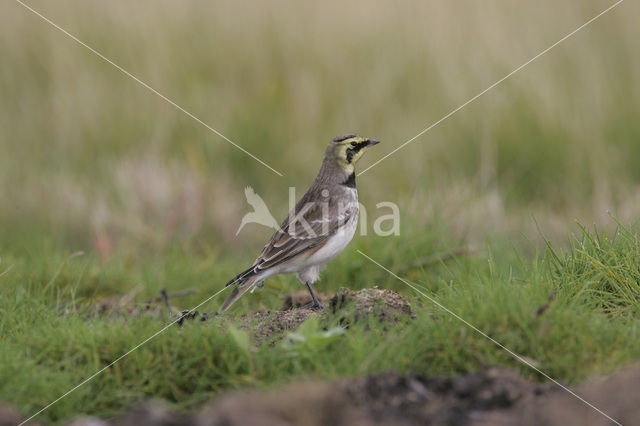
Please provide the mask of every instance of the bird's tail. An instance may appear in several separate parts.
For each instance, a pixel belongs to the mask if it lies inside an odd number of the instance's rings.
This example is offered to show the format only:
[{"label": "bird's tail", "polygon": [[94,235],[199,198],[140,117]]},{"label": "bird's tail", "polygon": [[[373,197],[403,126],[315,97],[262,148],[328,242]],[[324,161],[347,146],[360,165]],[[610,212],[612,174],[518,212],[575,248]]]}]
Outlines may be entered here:
[{"label": "bird's tail", "polygon": [[251,289],[256,282],[258,278],[257,274],[253,271],[254,267],[253,266],[239,274],[227,283],[225,286],[226,287],[236,284],[231,294],[227,298],[219,309],[219,313],[223,313],[237,300],[247,291]]}]

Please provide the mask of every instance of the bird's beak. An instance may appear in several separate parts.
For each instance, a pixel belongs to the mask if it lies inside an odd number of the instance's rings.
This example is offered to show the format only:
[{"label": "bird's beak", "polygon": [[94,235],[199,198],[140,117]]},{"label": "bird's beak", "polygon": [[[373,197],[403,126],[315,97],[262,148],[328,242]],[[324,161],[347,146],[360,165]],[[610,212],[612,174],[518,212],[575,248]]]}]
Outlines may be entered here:
[{"label": "bird's beak", "polygon": [[381,142],[377,140],[368,139],[368,141],[367,139],[368,145],[366,146],[375,145],[379,143]]}]

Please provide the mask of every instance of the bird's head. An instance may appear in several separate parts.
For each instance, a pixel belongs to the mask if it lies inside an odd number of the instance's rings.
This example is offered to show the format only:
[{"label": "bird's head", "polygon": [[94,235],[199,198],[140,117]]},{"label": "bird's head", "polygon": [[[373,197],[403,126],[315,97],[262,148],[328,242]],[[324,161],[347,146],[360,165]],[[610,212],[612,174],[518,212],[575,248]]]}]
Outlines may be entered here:
[{"label": "bird's head", "polygon": [[332,152],[331,153],[338,163],[343,169],[349,173],[353,173],[355,163],[360,159],[367,149],[371,146],[379,143],[379,141],[350,134],[334,138],[330,143],[326,153]]}]

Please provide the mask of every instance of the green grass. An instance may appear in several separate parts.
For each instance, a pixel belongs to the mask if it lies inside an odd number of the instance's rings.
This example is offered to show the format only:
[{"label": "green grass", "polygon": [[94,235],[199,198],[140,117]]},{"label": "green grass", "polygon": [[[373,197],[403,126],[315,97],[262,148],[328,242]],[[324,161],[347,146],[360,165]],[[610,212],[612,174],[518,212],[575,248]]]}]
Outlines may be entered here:
[{"label": "green grass", "polygon": [[557,286],[567,292],[573,297],[611,316],[626,316],[634,319],[640,311],[640,242],[637,233],[619,224],[613,232],[609,231],[590,230],[580,226],[582,232],[580,237],[572,239],[569,250],[557,252],[551,250],[554,271],[551,277]]},{"label": "green grass", "polygon": [[[606,234],[583,229],[566,251],[544,250],[535,261],[518,255],[514,249],[498,242],[487,243],[487,253],[462,256],[423,267],[407,267],[406,259],[416,259],[410,244],[397,241],[392,250],[383,239],[360,239],[327,270],[318,289],[331,292],[344,285],[354,289],[375,285],[400,291],[411,300],[417,318],[393,324],[374,321],[356,323],[346,330],[327,337],[326,330],[336,330],[343,313],[305,323],[295,332],[298,339],[258,343],[232,320],[214,319],[204,322],[188,322],[182,327],[173,326],[46,411],[40,419],[55,422],[81,413],[111,416],[137,400],[160,397],[183,409],[199,405],[217,393],[246,386],[267,387],[302,377],[332,378],[392,370],[447,375],[477,370],[489,365],[511,366],[533,380],[545,380],[486,339],[358,254],[356,248],[392,269],[405,264],[402,274],[428,295],[516,353],[533,360],[540,369],[563,383],[578,383],[590,376],[611,371],[640,358],[640,309],[632,294],[637,294],[638,229],[619,227]],[[182,246],[151,258],[119,257],[103,263],[89,256],[33,254],[29,256],[4,256],[2,266],[14,266],[0,278],[0,399],[15,404],[25,415],[38,410],[170,322],[170,313],[94,316],[89,310],[97,301],[121,297],[140,282],[145,286],[132,303],[137,306],[166,287],[170,292],[187,287],[196,287],[202,292],[173,302],[187,309],[214,292],[242,264],[223,260],[219,255]],[[270,279],[262,292],[245,296],[230,312],[231,317],[264,306],[278,308],[284,293],[300,287],[292,277]],[[424,250],[437,252],[434,235],[426,232],[409,241]],[[213,312],[222,300],[224,295],[199,310]],[[549,301],[548,309],[538,312]]]}]

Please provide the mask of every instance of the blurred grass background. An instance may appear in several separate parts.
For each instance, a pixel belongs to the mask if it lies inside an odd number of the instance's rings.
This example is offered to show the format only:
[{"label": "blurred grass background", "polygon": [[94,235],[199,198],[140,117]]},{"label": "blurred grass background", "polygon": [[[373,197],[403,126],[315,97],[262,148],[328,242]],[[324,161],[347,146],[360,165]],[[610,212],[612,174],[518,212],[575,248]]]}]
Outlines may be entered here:
[{"label": "blurred grass background", "polygon": [[[251,224],[236,238],[240,218],[247,211],[242,188],[252,185],[279,218],[287,213],[287,186],[297,186],[300,194],[315,176],[326,142],[334,136],[351,131],[384,141],[362,161],[365,167],[613,3],[602,1],[524,2],[493,1],[304,3],[288,2],[242,4],[230,1],[154,2],[30,1],[31,6],[286,175],[280,178],[13,1],[1,3],[0,52],[0,229],[3,245],[25,244],[47,237],[72,248],[98,247],[107,254],[121,247],[163,249],[175,242],[196,238],[215,248],[230,245],[242,251],[261,243],[270,231]],[[576,217],[586,223],[607,221],[607,210],[634,221],[640,210],[640,121],[640,76],[638,4],[627,1],[366,174],[359,181],[362,202],[372,208],[379,200],[395,201],[421,225],[437,215],[445,217],[452,232],[474,240],[489,232],[536,234],[529,215],[533,213],[550,236],[563,235]]]}]

